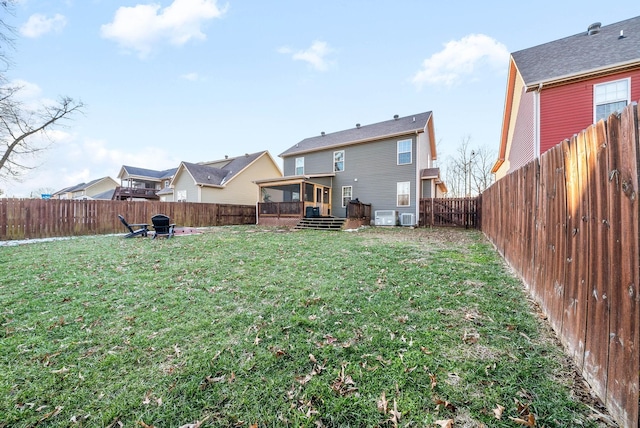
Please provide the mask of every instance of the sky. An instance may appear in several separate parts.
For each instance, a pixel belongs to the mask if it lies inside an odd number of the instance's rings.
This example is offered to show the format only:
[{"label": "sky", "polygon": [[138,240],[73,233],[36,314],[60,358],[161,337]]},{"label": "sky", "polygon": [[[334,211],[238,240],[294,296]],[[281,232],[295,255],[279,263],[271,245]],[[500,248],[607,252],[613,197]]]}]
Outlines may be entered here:
[{"label": "sky", "polygon": [[64,95],[83,102],[84,110],[55,131],[50,148],[29,161],[33,167],[20,181],[0,181],[4,197],[29,197],[107,176],[116,179],[122,165],[162,170],[178,166],[181,161],[203,162],[267,150],[281,164],[280,153],[308,137],[392,119],[395,114],[406,116],[427,111],[433,111],[439,166],[443,166],[466,138],[472,148],[498,149],[510,53],[582,32],[595,21],[606,25],[640,15],[638,1],[620,0],[612,7],[603,7],[602,1],[547,1],[528,2],[484,1],[437,2],[425,0],[312,0],[18,0],[12,13],[1,18],[16,29],[14,50],[6,51],[13,65],[4,73],[9,82],[23,86],[23,102],[41,106]]}]

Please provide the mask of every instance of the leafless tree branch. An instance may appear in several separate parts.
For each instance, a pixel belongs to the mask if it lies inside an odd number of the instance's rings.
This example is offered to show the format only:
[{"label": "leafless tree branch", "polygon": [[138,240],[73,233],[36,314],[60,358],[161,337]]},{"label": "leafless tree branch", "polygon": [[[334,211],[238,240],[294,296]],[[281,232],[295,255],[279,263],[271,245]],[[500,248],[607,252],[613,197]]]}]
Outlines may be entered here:
[{"label": "leafless tree branch", "polygon": [[470,142],[472,138],[469,136],[463,137],[455,155],[449,158],[444,171],[444,179],[449,192],[447,196],[454,197],[464,197],[469,195],[474,196],[480,194],[493,183],[493,176],[491,173],[492,161],[495,157],[494,153],[485,147],[475,148],[471,148]]},{"label": "leafless tree branch", "polygon": [[15,179],[31,168],[24,161],[25,157],[35,155],[49,146],[43,140],[52,141],[48,132],[63,125],[63,121],[78,112],[82,112],[84,104],[69,97],[62,97],[54,104],[44,104],[36,109],[25,107],[18,99],[20,87],[1,87],[0,92],[0,178],[9,179]]}]

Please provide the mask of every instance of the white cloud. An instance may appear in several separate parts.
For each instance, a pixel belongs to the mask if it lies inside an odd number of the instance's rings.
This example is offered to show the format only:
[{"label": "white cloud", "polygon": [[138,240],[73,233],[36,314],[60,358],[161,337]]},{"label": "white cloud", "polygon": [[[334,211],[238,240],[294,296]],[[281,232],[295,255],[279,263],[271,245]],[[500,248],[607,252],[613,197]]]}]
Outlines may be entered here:
[{"label": "white cloud", "polygon": [[174,0],[170,6],[163,8],[158,4],[139,4],[133,7],[121,7],[116,11],[113,22],[101,26],[101,36],[115,41],[123,47],[137,52],[142,58],[150,54],[156,44],[166,41],[173,45],[180,46],[193,39],[202,40],[207,38],[202,29],[204,23],[209,20],[221,17],[227,9],[218,7],[216,0]]},{"label": "white cloud", "polygon": [[50,18],[41,14],[35,14],[30,16],[27,22],[20,27],[20,32],[23,36],[31,38],[36,38],[50,32],[61,32],[66,25],[67,21],[63,15],[57,14]]},{"label": "white cloud", "polygon": [[295,52],[290,48],[285,46],[278,49],[277,51],[282,54],[291,54],[293,60],[298,60],[307,62],[311,67],[319,71],[326,71],[332,63],[327,57],[335,51],[325,42],[321,41],[314,41],[308,49]]},{"label": "white cloud", "polygon": [[41,97],[42,91],[40,87],[36,84],[20,79],[15,79],[3,86],[3,87],[8,88],[21,88],[16,94],[16,99],[23,102],[28,101],[32,101]]},{"label": "white cloud", "polygon": [[507,65],[509,53],[505,45],[488,36],[481,34],[471,34],[460,39],[446,43],[443,50],[424,60],[421,70],[416,73],[411,80],[416,85],[420,87],[425,84],[442,85],[450,86],[459,82],[465,76],[472,75],[478,67],[486,66],[503,71]]},{"label": "white cloud", "polygon": [[191,81],[196,81],[200,80],[198,73],[194,72],[190,72],[192,73],[187,73],[180,76],[183,79]]}]

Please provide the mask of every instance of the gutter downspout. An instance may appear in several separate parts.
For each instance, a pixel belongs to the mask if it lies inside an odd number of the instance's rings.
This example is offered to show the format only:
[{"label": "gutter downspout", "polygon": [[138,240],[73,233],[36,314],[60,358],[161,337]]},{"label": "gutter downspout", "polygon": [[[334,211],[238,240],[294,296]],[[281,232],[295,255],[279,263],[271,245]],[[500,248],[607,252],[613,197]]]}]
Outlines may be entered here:
[{"label": "gutter downspout", "polygon": [[[423,193],[421,175],[420,173],[422,164],[420,164],[421,158],[420,142],[419,140],[420,136],[418,131],[416,129],[415,133],[416,137],[416,172],[415,170],[416,178],[416,185],[415,206],[414,211],[415,217],[415,223],[418,224],[419,222],[419,211],[420,201]],[[424,134],[428,134],[425,131]]]},{"label": "gutter downspout", "polygon": [[541,81],[535,91],[534,96],[534,154],[534,159],[540,157],[541,146],[540,135],[540,123],[541,125],[540,116],[540,95],[543,88],[543,84]]}]

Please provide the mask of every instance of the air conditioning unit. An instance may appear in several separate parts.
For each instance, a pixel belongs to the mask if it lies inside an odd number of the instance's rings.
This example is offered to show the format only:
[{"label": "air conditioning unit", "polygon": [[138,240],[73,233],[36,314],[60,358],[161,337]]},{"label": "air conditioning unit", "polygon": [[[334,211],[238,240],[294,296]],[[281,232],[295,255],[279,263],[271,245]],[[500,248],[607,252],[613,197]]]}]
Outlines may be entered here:
[{"label": "air conditioning unit", "polygon": [[402,226],[406,226],[411,227],[415,226],[415,217],[413,213],[401,213],[400,216],[400,225]]},{"label": "air conditioning unit", "polygon": [[375,212],[374,225],[379,226],[396,226],[397,222],[397,211],[393,210],[377,210]]}]

